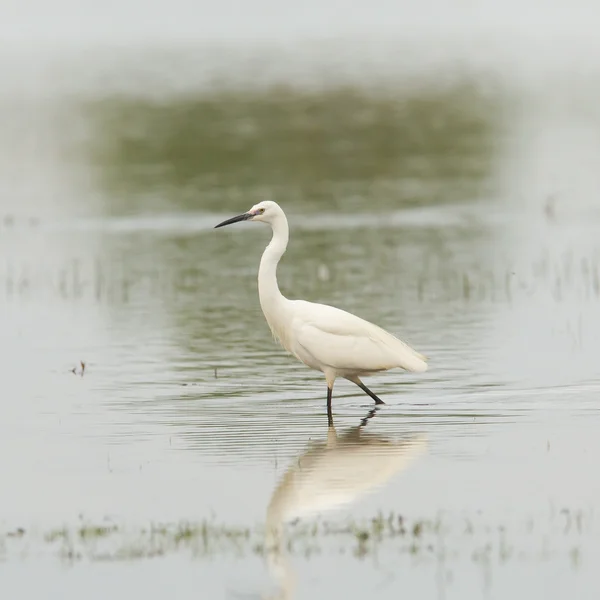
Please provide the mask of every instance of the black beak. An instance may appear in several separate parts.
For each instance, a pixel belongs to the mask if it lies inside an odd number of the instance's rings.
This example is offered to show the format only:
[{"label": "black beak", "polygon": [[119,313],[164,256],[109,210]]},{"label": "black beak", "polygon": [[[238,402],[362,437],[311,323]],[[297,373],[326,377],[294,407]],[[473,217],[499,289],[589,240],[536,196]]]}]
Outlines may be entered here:
[{"label": "black beak", "polygon": [[245,213],[240,215],[239,215],[226,220],[216,225],[214,228],[218,228],[235,223],[243,221],[250,219],[253,215],[249,213]]}]

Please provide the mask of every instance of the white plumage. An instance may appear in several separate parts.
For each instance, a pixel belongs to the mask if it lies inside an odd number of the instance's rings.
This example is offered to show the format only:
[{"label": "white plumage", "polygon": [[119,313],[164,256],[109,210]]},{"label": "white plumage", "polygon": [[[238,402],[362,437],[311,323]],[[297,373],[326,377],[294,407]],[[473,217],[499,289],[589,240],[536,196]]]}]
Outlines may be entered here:
[{"label": "white plumage", "polygon": [[331,425],[331,396],[335,378],[343,377],[357,384],[379,404],[383,402],[363,384],[359,377],[398,367],[413,372],[423,372],[427,370],[427,359],[399,339],[376,325],[347,312],[331,306],[299,300],[289,300],[281,294],[277,283],[276,270],[281,257],[287,248],[289,233],[287,218],[278,204],[272,201],[264,201],[252,207],[248,212],[220,223],[216,227],[247,220],[265,222],[272,226],[273,236],[261,259],[258,278],[260,304],[271,331],[285,349],[306,365],[324,373],[328,388],[327,401],[329,421]]},{"label": "white plumage", "polygon": [[294,316],[292,321],[297,344],[316,358],[319,364],[332,368],[341,376],[367,374],[398,367],[415,372],[424,372],[427,368],[425,357],[415,351],[402,341],[381,328],[352,314],[332,306],[292,300]]}]

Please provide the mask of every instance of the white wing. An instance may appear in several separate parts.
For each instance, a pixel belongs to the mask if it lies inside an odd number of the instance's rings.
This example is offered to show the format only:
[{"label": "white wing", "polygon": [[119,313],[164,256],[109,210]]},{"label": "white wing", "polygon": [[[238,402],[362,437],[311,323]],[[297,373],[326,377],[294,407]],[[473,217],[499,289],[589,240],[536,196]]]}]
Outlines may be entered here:
[{"label": "white wing", "polygon": [[293,324],[294,338],[304,351],[309,353],[322,365],[328,366],[334,369],[361,372],[373,372],[398,367],[415,372],[423,372],[427,370],[426,358],[405,343],[381,328],[348,312],[326,305],[297,300],[294,303],[294,319]]}]

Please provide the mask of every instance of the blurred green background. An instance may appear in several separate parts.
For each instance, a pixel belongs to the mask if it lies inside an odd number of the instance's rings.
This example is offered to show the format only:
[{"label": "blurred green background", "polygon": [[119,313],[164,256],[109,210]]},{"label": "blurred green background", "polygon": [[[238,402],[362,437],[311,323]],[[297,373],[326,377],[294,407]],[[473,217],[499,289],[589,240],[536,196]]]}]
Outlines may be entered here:
[{"label": "blurred green background", "polygon": [[217,92],[166,99],[111,97],[89,103],[84,110],[95,132],[87,149],[97,172],[111,214],[157,208],[221,210],[225,201],[250,205],[264,198],[278,199],[286,205],[309,210],[321,205],[329,210],[379,210],[407,204],[451,203],[479,198],[484,192],[496,148],[501,111],[499,99],[478,89],[472,82],[437,88],[433,83],[424,89],[362,90],[357,87],[337,87],[315,91],[279,86],[259,91],[239,92]]}]

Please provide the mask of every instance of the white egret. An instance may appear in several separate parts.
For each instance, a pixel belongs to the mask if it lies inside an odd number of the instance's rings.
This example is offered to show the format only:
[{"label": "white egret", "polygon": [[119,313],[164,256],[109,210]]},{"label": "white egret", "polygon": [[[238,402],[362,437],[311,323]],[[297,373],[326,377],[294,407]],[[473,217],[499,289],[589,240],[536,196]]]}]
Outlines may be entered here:
[{"label": "white egret", "polygon": [[333,385],[337,377],[342,377],[356,384],[378,404],[383,404],[382,400],[363,384],[360,377],[395,368],[400,368],[413,372],[423,372],[427,370],[427,359],[405,343],[381,328],[350,313],[331,306],[302,300],[290,300],[279,291],[276,273],[277,266],[287,247],[289,236],[288,222],[284,212],[276,202],[264,201],[255,205],[247,212],[219,223],[215,228],[243,221],[259,221],[271,225],[273,235],[261,258],[258,276],[258,285],[260,304],[267,322],[274,336],[285,349],[308,367],[323,372],[327,385],[327,406],[329,422],[332,423],[331,406]]}]

